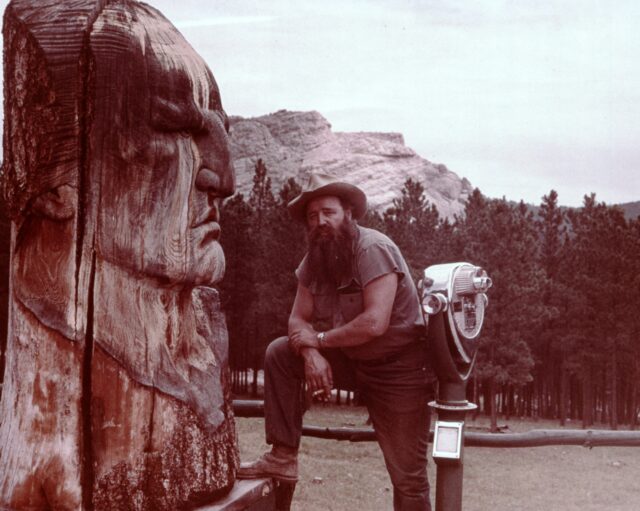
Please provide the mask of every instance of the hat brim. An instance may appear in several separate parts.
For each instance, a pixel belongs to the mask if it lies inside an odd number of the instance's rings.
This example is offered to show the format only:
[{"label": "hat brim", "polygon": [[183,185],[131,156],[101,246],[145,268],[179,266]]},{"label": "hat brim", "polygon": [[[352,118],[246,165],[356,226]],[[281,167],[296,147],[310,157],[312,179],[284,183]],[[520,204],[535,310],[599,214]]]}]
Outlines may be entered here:
[{"label": "hat brim", "polygon": [[314,199],[323,196],[334,196],[346,200],[352,207],[352,216],[356,221],[364,216],[367,210],[367,201],[366,196],[362,190],[354,185],[348,183],[336,182],[318,188],[312,191],[307,191],[302,193],[288,203],[287,207],[289,212],[294,219],[302,222],[306,222],[306,208],[309,202]]}]

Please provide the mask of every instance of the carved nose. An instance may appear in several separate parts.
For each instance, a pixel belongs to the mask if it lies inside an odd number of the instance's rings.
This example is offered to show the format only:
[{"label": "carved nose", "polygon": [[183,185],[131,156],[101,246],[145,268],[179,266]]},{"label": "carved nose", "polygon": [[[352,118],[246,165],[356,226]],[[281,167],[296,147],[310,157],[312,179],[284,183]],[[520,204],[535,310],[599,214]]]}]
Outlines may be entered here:
[{"label": "carved nose", "polygon": [[204,167],[199,170],[197,175],[195,184],[198,189],[220,197],[227,197],[233,194],[235,190],[235,183],[234,174],[231,162],[227,164],[227,169],[221,173],[216,172],[208,168]]}]

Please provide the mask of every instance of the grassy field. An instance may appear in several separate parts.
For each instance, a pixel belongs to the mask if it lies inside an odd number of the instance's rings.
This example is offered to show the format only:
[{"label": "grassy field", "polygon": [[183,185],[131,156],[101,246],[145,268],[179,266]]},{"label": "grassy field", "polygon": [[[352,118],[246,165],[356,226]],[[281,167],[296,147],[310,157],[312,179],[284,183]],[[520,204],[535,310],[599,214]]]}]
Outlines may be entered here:
[{"label": "grassy field", "polygon": [[[465,448],[463,509],[467,511],[633,511],[640,510],[640,448],[598,447],[591,449],[573,446],[553,446],[549,447],[506,449],[484,448]],[[392,509],[392,491],[379,448],[375,442],[351,443],[303,437],[300,455],[301,472],[292,507],[292,511],[386,511]],[[325,426],[363,426],[367,416],[364,408],[331,406],[316,406],[306,414],[304,423]],[[237,422],[242,460],[250,460],[265,450],[263,419],[239,419]],[[557,428],[557,423],[542,421],[536,422],[515,420],[500,420],[499,425],[508,425],[511,432]],[[429,467],[434,502],[436,466],[430,458]],[[468,426],[485,426],[487,420],[467,421]]]}]

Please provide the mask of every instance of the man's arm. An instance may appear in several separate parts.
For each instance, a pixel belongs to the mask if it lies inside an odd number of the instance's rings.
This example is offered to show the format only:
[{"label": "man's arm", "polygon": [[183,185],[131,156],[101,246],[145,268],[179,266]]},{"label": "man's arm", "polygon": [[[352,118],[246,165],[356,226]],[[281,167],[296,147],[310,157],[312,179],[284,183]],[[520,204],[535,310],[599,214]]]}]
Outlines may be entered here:
[{"label": "man's arm", "polygon": [[308,288],[299,283],[298,286],[296,295],[288,323],[288,333],[290,337],[294,334],[304,329],[313,330],[311,322],[313,313],[313,296]]},{"label": "man's arm", "polygon": [[293,341],[303,335],[307,338],[314,338],[317,334],[311,324],[313,312],[313,296],[306,286],[299,284],[289,320],[288,325],[289,342],[293,350],[301,354],[304,360],[305,374],[306,381],[311,391],[323,390],[324,399],[328,399],[333,386],[331,366],[316,348],[300,345]]},{"label": "man's arm", "polygon": [[[383,334],[388,328],[398,283],[398,275],[394,271],[378,277],[367,284],[363,290],[363,311],[348,323],[339,327],[326,331],[322,347],[349,347],[363,344]],[[295,323],[301,327],[292,329],[292,323],[290,318],[289,327],[289,337],[293,347],[298,350],[304,347],[319,348],[317,333],[308,322],[307,326],[302,326],[302,323]],[[308,289],[310,304],[309,318],[312,316],[313,299]],[[297,303],[300,292],[299,286],[299,293],[296,297]],[[294,303],[293,318],[296,308]]]}]

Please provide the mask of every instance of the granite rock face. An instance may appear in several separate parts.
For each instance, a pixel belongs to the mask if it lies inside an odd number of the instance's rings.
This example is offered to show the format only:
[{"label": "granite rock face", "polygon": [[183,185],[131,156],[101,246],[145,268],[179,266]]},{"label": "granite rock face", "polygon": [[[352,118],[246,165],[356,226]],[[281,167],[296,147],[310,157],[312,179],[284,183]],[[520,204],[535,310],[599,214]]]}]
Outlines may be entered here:
[{"label": "granite rock face", "polygon": [[278,189],[289,177],[293,177],[302,185],[310,172],[319,170],[342,177],[366,191],[371,207],[383,212],[399,194],[408,177],[424,185],[427,199],[437,207],[442,217],[450,217],[463,212],[465,203],[473,188],[469,181],[448,170],[445,165],[430,162],[405,145],[403,137],[400,133],[354,132],[332,132],[330,123],[318,112],[293,112],[282,110],[268,115],[251,118],[231,117],[230,146],[236,173],[238,191],[247,194],[251,191],[255,163],[260,157],[268,167],[274,191]]}]

